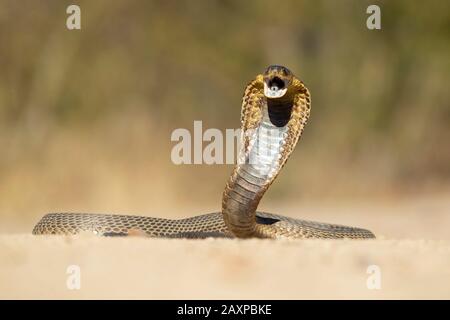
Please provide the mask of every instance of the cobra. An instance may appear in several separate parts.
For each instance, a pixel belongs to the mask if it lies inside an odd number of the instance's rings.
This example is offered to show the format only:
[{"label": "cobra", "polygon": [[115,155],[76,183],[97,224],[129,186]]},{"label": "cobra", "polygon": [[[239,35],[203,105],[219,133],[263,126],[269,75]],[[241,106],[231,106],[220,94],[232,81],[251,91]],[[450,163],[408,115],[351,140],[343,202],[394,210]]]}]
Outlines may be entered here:
[{"label": "cobra", "polygon": [[290,70],[282,66],[273,65],[268,67],[264,73],[259,75],[246,86],[242,101],[241,116],[241,140],[238,161],[227,182],[223,194],[221,212],[210,213],[183,219],[175,220],[143,216],[77,213],[53,213],[45,215],[33,229],[33,234],[75,234],[86,231],[105,236],[124,236],[136,233],[152,237],[193,238],[220,237],[290,239],[322,238],[337,239],[341,238],[362,239],[375,237],[373,233],[365,229],[292,218],[276,214],[257,211],[259,203],[267,190],[277,177],[296,146],[310,115],[311,99],[309,91],[301,80],[294,76]]}]

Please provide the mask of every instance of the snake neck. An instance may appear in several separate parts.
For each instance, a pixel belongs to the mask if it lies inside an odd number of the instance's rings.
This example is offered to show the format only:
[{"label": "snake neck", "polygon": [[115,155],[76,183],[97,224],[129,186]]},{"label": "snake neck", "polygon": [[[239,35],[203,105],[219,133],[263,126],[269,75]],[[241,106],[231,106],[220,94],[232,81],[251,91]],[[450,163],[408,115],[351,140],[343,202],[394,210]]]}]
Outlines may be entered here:
[{"label": "snake neck", "polygon": [[259,236],[257,228],[256,211],[259,203],[265,192],[277,176],[282,166],[289,155],[284,150],[285,145],[289,142],[287,138],[289,133],[288,123],[291,117],[293,104],[289,101],[266,100],[262,107],[262,115],[260,124],[256,129],[245,131],[244,127],[242,133],[249,136],[249,145],[248,150],[240,150],[239,162],[235,167],[224,190],[222,204],[222,210],[225,222],[232,233],[238,237],[245,238]]}]

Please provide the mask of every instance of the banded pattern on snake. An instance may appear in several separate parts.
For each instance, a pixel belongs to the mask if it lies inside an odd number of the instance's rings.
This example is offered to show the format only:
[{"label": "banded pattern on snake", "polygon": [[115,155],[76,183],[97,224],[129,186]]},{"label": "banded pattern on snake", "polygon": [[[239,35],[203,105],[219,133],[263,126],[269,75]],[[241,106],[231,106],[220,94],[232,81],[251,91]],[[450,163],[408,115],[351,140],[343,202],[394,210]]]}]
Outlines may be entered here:
[{"label": "banded pattern on snake", "polygon": [[266,191],[278,175],[294,149],[309,117],[311,101],[309,91],[302,82],[298,79],[286,67],[273,65],[268,67],[264,74],[259,75],[247,85],[242,102],[241,123],[242,135],[238,161],[225,187],[222,200],[222,212],[213,213],[177,220],[139,216],[79,213],[55,213],[45,215],[37,224],[33,230],[33,234],[75,234],[86,231],[106,236],[123,236],[138,233],[153,237],[186,238],[226,237],[251,238],[288,238],[292,239],[321,238],[337,239],[342,238],[361,239],[375,237],[372,232],[364,229],[290,218],[285,216],[257,211],[258,204]]}]

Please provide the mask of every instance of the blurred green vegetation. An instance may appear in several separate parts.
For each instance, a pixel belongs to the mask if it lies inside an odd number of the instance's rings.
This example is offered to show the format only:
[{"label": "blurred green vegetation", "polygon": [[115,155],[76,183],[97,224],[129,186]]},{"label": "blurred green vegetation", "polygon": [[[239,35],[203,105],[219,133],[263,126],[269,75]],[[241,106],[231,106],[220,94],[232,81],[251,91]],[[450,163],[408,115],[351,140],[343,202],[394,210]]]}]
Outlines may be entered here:
[{"label": "blurred green vegetation", "polygon": [[[180,127],[191,128],[194,120],[204,120],[204,127],[234,128],[239,126],[240,100],[246,83],[271,64],[284,64],[307,84],[312,94],[312,115],[298,152],[287,168],[288,172],[273,189],[274,198],[299,185],[298,178],[315,191],[332,193],[341,186],[359,180],[350,189],[350,194],[362,186],[373,185],[383,189],[388,185],[415,189],[424,184],[447,185],[450,180],[450,4],[446,1],[361,1],[357,0],[285,1],[254,0],[190,1],[77,1],[82,13],[82,31],[66,30],[66,8],[72,1],[1,0],[0,8],[0,179],[36,161],[36,170],[56,170],[45,167],[54,141],[64,144],[61,134],[68,133],[80,151],[106,148],[119,157],[126,155],[121,166],[124,171],[129,160],[139,158],[141,148],[153,148],[152,159],[156,157],[181,180],[189,181],[202,170],[206,178],[224,182],[229,168],[219,168],[216,175],[210,175],[213,169],[173,168],[170,162],[170,131]],[[366,9],[369,4],[379,4],[382,14],[382,30],[368,30]],[[218,183],[212,190],[219,195],[224,183]],[[82,144],[89,140],[96,141],[91,149]],[[149,131],[133,129],[148,125]],[[142,156],[142,163],[154,161]]]}]

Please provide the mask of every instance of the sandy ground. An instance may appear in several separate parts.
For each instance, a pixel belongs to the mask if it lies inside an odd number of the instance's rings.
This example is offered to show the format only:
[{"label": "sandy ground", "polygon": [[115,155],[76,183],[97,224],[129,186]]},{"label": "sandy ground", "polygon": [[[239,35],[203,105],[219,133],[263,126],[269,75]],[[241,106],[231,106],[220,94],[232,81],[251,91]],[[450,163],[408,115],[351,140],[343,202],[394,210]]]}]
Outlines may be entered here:
[{"label": "sandy ground", "polygon": [[[103,238],[87,235],[73,237],[45,236],[36,237],[29,234],[0,234],[0,298],[53,298],[76,299],[82,298],[189,299],[264,299],[367,298],[371,299],[450,298],[450,200],[440,197],[381,204],[361,204],[307,207],[301,208],[305,218],[367,227],[377,234],[378,240],[354,241],[332,241],[326,240],[290,241],[215,239],[199,240],[179,240],[139,238]],[[67,274],[68,267],[74,265],[79,267],[80,290],[69,290],[68,284],[76,284],[75,273]],[[298,210],[285,207],[281,212],[294,216]],[[379,270],[369,275],[370,270]]]}]

